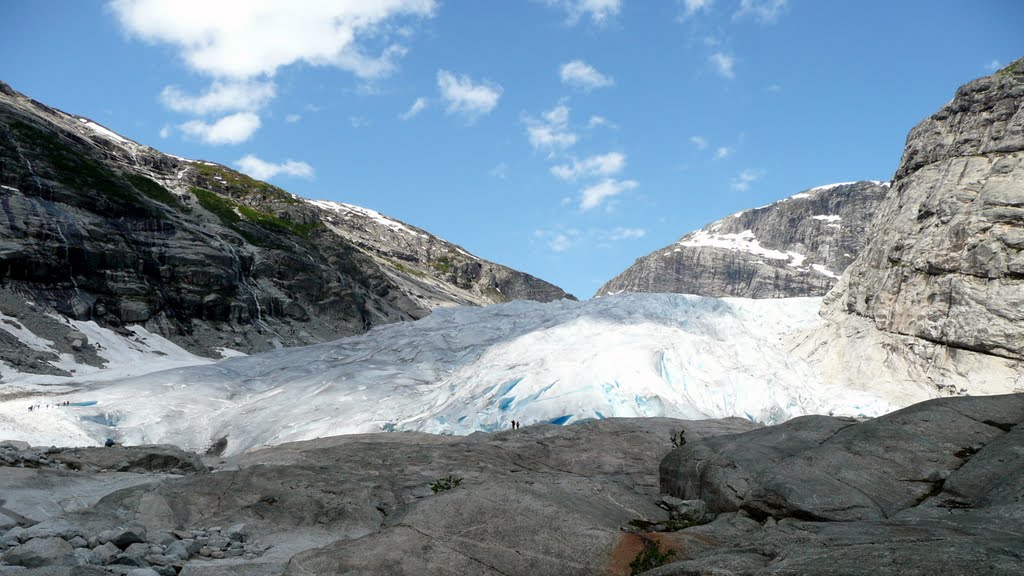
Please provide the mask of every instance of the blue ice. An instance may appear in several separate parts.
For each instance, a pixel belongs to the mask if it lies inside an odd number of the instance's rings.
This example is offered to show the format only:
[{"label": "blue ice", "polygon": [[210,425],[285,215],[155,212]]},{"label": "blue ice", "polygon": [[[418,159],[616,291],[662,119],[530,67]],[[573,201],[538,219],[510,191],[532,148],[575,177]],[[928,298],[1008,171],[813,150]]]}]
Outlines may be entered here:
[{"label": "blue ice", "polygon": [[507,394],[519,383],[525,378],[519,377],[508,381],[502,384],[497,391],[496,396],[503,396]]},{"label": "blue ice", "polygon": [[558,417],[549,421],[550,424],[561,425],[559,426],[566,424],[571,418],[572,420],[573,415],[565,415]]}]

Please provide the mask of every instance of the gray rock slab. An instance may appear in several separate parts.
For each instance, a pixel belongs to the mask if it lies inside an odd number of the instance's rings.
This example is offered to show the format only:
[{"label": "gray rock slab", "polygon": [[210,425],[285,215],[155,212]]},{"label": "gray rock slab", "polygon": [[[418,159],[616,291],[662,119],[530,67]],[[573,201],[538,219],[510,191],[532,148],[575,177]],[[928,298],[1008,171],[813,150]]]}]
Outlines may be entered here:
[{"label": "gray rock slab", "polygon": [[34,538],[20,545],[6,551],[0,558],[7,564],[33,568],[50,565],[75,565],[75,559],[72,547],[63,539],[55,537],[48,538]]},{"label": "gray rock slab", "polygon": [[[661,485],[664,492],[684,499],[701,498],[717,513],[744,509],[758,516],[815,518],[825,520],[856,520],[885,518],[915,505],[940,490],[944,481],[990,443],[1007,435],[1001,427],[985,423],[985,406],[989,408],[994,419],[1017,422],[1024,421],[1024,403],[1019,395],[964,399],[954,398],[929,401],[862,423],[830,417],[804,417],[776,426],[732,436],[719,436],[703,442],[691,442],[670,454],[661,464]],[[1005,471],[1016,471],[1020,464],[1017,460],[1006,464]],[[993,451],[1013,441],[1013,437],[993,445]],[[1015,489],[1015,481],[1010,479],[1007,490]]]}]

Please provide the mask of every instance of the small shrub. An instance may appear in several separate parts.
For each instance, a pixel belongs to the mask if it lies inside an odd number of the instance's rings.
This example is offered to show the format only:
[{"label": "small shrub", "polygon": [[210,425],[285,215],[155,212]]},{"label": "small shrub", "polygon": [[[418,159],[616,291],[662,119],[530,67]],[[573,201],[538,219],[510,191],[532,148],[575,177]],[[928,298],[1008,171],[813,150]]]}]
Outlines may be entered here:
[{"label": "small shrub", "polygon": [[671,440],[673,446],[677,448],[686,444],[685,434],[685,430],[680,430],[673,434]]},{"label": "small shrub", "polygon": [[657,542],[653,540],[644,540],[644,547],[630,564],[631,571],[629,575],[634,576],[663,565],[669,562],[676,553],[674,549],[668,549],[663,552]]},{"label": "small shrub", "polygon": [[447,256],[443,256],[429,263],[434,269],[443,274],[448,274],[453,270],[455,263],[453,259]]},{"label": "small shrub", "polygon": [[450,490],[460,485],[463,479],[460,477],[456,477],[452,475],[448,475],[447,477],[440,478],[433,482],[430,487],[433,493],[438,493],[443,491]]}]

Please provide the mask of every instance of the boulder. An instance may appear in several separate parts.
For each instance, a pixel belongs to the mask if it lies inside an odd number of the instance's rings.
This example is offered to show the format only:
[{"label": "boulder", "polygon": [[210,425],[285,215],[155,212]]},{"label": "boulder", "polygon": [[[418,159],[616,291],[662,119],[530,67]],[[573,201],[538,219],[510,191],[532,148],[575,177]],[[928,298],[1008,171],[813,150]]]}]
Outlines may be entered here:
[{"label": "boulder", "polygon": [[115,559],[122,551],[114,544],[109,541],[92,549],[98,556],[102,564],[108,564],[113,563]]},{"label": "boulder", "polygon": [[52,565],[75,565],[74,549],[63,539],[56,537],[32,538],[24,543],[7,550],[0,558],[7,564],[29,568],[34,568]]},{"label": "boulder", "polygon": [[[797,418],[783,424],[740,434],[687,443],[667,456],[660,466],[661,488],[666,493],[684,499],[702,498],[715,513],[743,510],[757,517],[851,520],[882,519],[913,506],[942,489],[944,481],[970,461],[978,451],[1007,434],[996,422],[1008,426],[1024,421],[1024,394],[989,397],[940,399],[918,404],[879,418],[860,423],[847,419],[818,416]],[[1006,445],[1006,439],[992,446]]]},{"label": "boulder", "polygon": [[123,528],[115,531],[110,537],[110,543],[122,550],[126,549],[133,544],[138,544],[146,542],[146,531],[139,528]]}]

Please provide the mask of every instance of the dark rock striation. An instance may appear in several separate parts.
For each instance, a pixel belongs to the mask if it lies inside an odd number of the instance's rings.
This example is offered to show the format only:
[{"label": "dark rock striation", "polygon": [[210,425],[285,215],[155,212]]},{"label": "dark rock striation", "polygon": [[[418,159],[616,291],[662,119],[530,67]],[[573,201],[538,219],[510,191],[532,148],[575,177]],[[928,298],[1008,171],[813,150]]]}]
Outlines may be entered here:
[{"label": "dark rock striation", "polygon": [[822,296],[830,290],[864,245],[865,231],[882,199],[888,191],[888,183],[862,181],[813,188],[767,206],[743,211],[709,224],[700,230],[686,234],[677,242],[641,258],[598,290],[597,296],[626,292],[651,292],[684,293],[716,297],[774,298],[804,296]]},{"label": "dark rock striation", "polygon": [[[309,201],[218,164],[172,157],[117,135],[94,122],[47,107],[0,83],[0,292],[1,312],[23,323],[44,323],[48,311],[73,320],[92,320],[116,330],[138,324],[193,351],[212,356],[223,347],[249,352],[280,346],[308,344],[363,332],[377,324],[420,318],[437,306],[485,304],[515,299],[553,300],[572,296],[536,278],[484,260],[423,231],[365,209],[340,204]],[[6,360],[22,359],[20,369],[53,372],[37,351],[0,336],[0,356]],[[91,344],[71,339],[58,352],[72,353],[83,363],[96,363]],[[57,325],[52,339],[64,341],[59,331],[70,331]]]},{"label": "dark rock striation", "polygon": [[845,315],[867,318],[882,332],[908,336],[954,349],[986,353],[1016,360],[1024,360],[1024,59],[996,73],[961,86],[953,100],[911,131],[890,193],[878,209],[868,243],[835,291],[826,300],[826,309],[839,324]]}]

